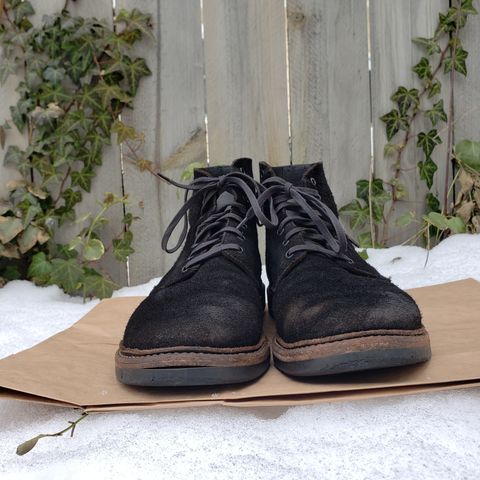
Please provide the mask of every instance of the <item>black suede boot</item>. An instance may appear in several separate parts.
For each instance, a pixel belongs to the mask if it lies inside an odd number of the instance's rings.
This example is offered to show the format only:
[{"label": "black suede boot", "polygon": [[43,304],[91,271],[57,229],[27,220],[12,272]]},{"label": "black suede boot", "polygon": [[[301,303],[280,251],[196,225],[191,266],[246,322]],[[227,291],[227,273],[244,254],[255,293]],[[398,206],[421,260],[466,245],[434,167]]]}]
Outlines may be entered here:
[{"label": "black suede boot", "polygon": [[428,360],[431,354],[428,334],[422,325],[420,311],[412,298],[381,275],[358,255],[338,220],[337,208],[325,177],[321,163],[273,168],[262,162],[261,167],[261,182],[267,190],[261,195],[273,198],[275,211],[278,216],[278,227],[267,231],[266,259],[269,282],[268,295],[269,311],[276,324],[277,336],[272,347],[276,366],[285,373],[298,376],[322,375],[412,364]]},{"label": "black suede boot", "polygon": [[[174,252],[185,239],[185,245],[176,263],[133,312],[126,327],[123,339],[116,354],[116,373],[119,380],[125,384],[151,386],[183,386],[225,384],[252,380],[263,374],[269,367],[269,346],[263,334],[264,286],[261,281],[261,265],[257,242],[256,219],[266,220],[257,201],[261,187],[252,177],[251,159],[239,159],[231,166],[213,167],[195,170],[193,183],[184,187],[193,192],[167,229],[161,245],[167,252]],[[177,223],[188,214],[189,231],[186,222],[178,244],[173,249],[166,246],[170,236]]]}]

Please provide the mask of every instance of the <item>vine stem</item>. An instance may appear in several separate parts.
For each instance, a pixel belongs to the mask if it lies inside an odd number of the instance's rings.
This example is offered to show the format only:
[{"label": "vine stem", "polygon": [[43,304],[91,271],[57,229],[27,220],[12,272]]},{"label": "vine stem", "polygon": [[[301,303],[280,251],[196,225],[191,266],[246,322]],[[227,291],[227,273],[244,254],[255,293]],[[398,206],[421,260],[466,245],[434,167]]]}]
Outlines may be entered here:
[{"label": "vine stem", "polygon": [[[394,179],[398,180],[402,171],[401,164],[402,156],[406,147],[412,138],[416,136],[410,133],[411,127],[418,115],[420,111],[417,106],[414,110],[409,118],[408,125],[408,130],[406,130],[402,143],[397,153],[395,165]],[[396,188],[393,184],[391,188],[392,194],[392,201],[388,210],[384,218],[384,224],[381,243],[385,245],[388,240],[389,236],[389,224],[392,216],[395,211],[397,201],[396,194]],[[446,55],[450,47],[450,43],[448,43],[444,49],[440,52],[440,56],[436,67],[432,73],[431,80],[435,78],[442,66]],[[428,85],[424,85],[419,94],[419,102],[427,92],[429,87]]]}]

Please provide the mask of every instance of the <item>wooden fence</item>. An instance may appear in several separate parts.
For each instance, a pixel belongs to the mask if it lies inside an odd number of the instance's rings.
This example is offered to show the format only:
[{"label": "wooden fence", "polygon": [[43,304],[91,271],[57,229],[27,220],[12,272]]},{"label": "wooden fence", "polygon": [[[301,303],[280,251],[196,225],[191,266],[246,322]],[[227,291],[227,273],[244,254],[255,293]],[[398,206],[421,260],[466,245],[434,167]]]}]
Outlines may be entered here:
[{"label": "wooden fence", "polygon": [[[447,0],[202,0],[117,0],[114,8],[139,9],[152,14],[156,41],[146,39],[137,47],[139,56],[145,57],[153,75],[142,81],[134,110],[123,115],[123,120],[145,134],[144,157],[155,162],[164,174],[178,179],[180,172],[191,162],[209,159],[210,164],[225,164],[240,156],[248,156],[274,164],[323,162],[337,202],[340,206],[355,197],[355,180],[368,177],[371,169],[380,177],[391,178],[390,164],[382,157],[386,134],[378,117],[391,109],[390,95],[398,85],[414,85],[411,67],[421,56],[421,52],[411,41],[412,37],[433,35],[439,12],[449,7]],[[122,150],[112,145],[105,153],[103,165],[92,186],[92,192],[77,209],[80,214],[92,208],[105,191],[122,192],[122,185],[132,201],[126,209],[142,218],[133,225],[135,253],[128,259],[130,284],[137,284],[164,273],[175,260],[160,249],[161,235],[182,201],[177,191],[127,163],[122,166]],[[455,82],[455,111],[463,112],[480,103],[480,31],[478,17],[474,17],[462,34],[469,54],[469,76]],[[111,0],[78,0],[69,4],[71,13],[106,19],[111,23],[115,12]],[[480,137],[480,114],[478,110],[462,117],[455,125],[455,139]],[[423,211],[425,188],[411,176],[405,178],[409,198],[399,209]],[[8,116],[8,105],[14,102],[16,79],[12,78],[0,91],[0,120]],[[38,21],[44,13],[59,11],[65,0],[32,0]],[[107,258],[104,265],[118,283],[127,284],[127,267]],[[0,196],[5,193],[4,184],[16,174],[0,164]],[[415,168],[420,156],[412,144],[405,157],[407,167]],[[405,240],[413,227],[392,231],[391,243]],[[120,206],[111,216],[110,231],[116,233],[123,213]],[[437,177],[439,193],[443,182],[440,168]],[[25,142],[23,138],[10,136],[9,142]],[[444,80],[445,98],[448,89]]]}]

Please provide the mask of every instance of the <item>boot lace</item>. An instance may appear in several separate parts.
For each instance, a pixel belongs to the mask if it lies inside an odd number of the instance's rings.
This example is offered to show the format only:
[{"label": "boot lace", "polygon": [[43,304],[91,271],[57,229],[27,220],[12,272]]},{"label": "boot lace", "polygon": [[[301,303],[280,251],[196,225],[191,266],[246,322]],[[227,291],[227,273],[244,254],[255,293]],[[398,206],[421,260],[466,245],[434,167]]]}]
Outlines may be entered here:
[{"label": "boot lace", "polygon": [[[200,177],[194,180],[189,184],[181,184],[159,173],[156,174],[169,183],[185,190],[184,203],[166,229],[161,244],[163,249],[168,253],[173,253],[181,247],[187,237],[188,229],[188,214],[194,205],[201,201],[200,219],[197,224],[193,243],[188,257],[182,268],[183,272],[200,263],[226,250],[244,251],[239,241],[245,239],[244,234],[247,222],[255,217],[259,224],[263,224],[269,227],[275,226],[264,213],[262,207],[264,203],[270,203],[270,212],[273,212],[273,202],[271,198],[263,197],[260,204],[258,199],[265,188],[248,175],[241,172],[232,172],[225,175],[214,177]],[[183,217],[183,226],[179,239],[175,246],[169,248],[170,237]],[[226,233],[233,234],[233,239],[226,243]],[[224,195],[224,202],[217,202],[220,195]],[[238,201],[243,193],[245,201]],[[193,194],[188,199],[189,191]]]},{"label": "boot lace", "polygon": [[[301,234],[302,242],[289,248],[285,254],[287,258],[291,258],[294,253],[304,251],[315,252],[344,260],[350,263],[354,261],[347,255],[349,239],[337,217],[327,205],[323,203],[317,190],[313,188],[296,186],[280,177],[274,176],[263,181],[262,185],[266,187],[259,200],[262,204],[267,198],[272,198],[274,212],[271,223],[277,224],[277,233],[284,237],[283,245],[287,246],[294,235]],[[279,222],[280,213],[284,213],[284,218]],[[287,224],[292,227],[286,231]]]}]

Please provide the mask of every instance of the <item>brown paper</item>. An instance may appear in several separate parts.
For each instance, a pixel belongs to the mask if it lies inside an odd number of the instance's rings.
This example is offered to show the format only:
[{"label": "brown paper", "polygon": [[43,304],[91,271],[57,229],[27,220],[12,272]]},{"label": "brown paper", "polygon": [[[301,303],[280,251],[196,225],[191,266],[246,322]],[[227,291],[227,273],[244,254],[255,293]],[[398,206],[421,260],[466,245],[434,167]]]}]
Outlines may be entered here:
[{"label": "brown paper", "polygon": [[480,283],[472,279],[415,289],[409,291],[420,306],[424,323],[430,334],[432,346],[432,359],[427,363],[414,366],[343,375],[300,381],[287,377],[273,367],[260,379],[249,384],[203,388],[146,388],[125,386],[116,380],[114,369],[114,355],[128,318],[143,297],[119,297],[102,301],[72,327],[53,336],[38,345],[0,360],[0,397],[72,407],[81,407],[89,411],[110,411],[215,405],[248,406],[278,406],[316,403],[326,401],[349,400],[476,386],[480,386]]}]

